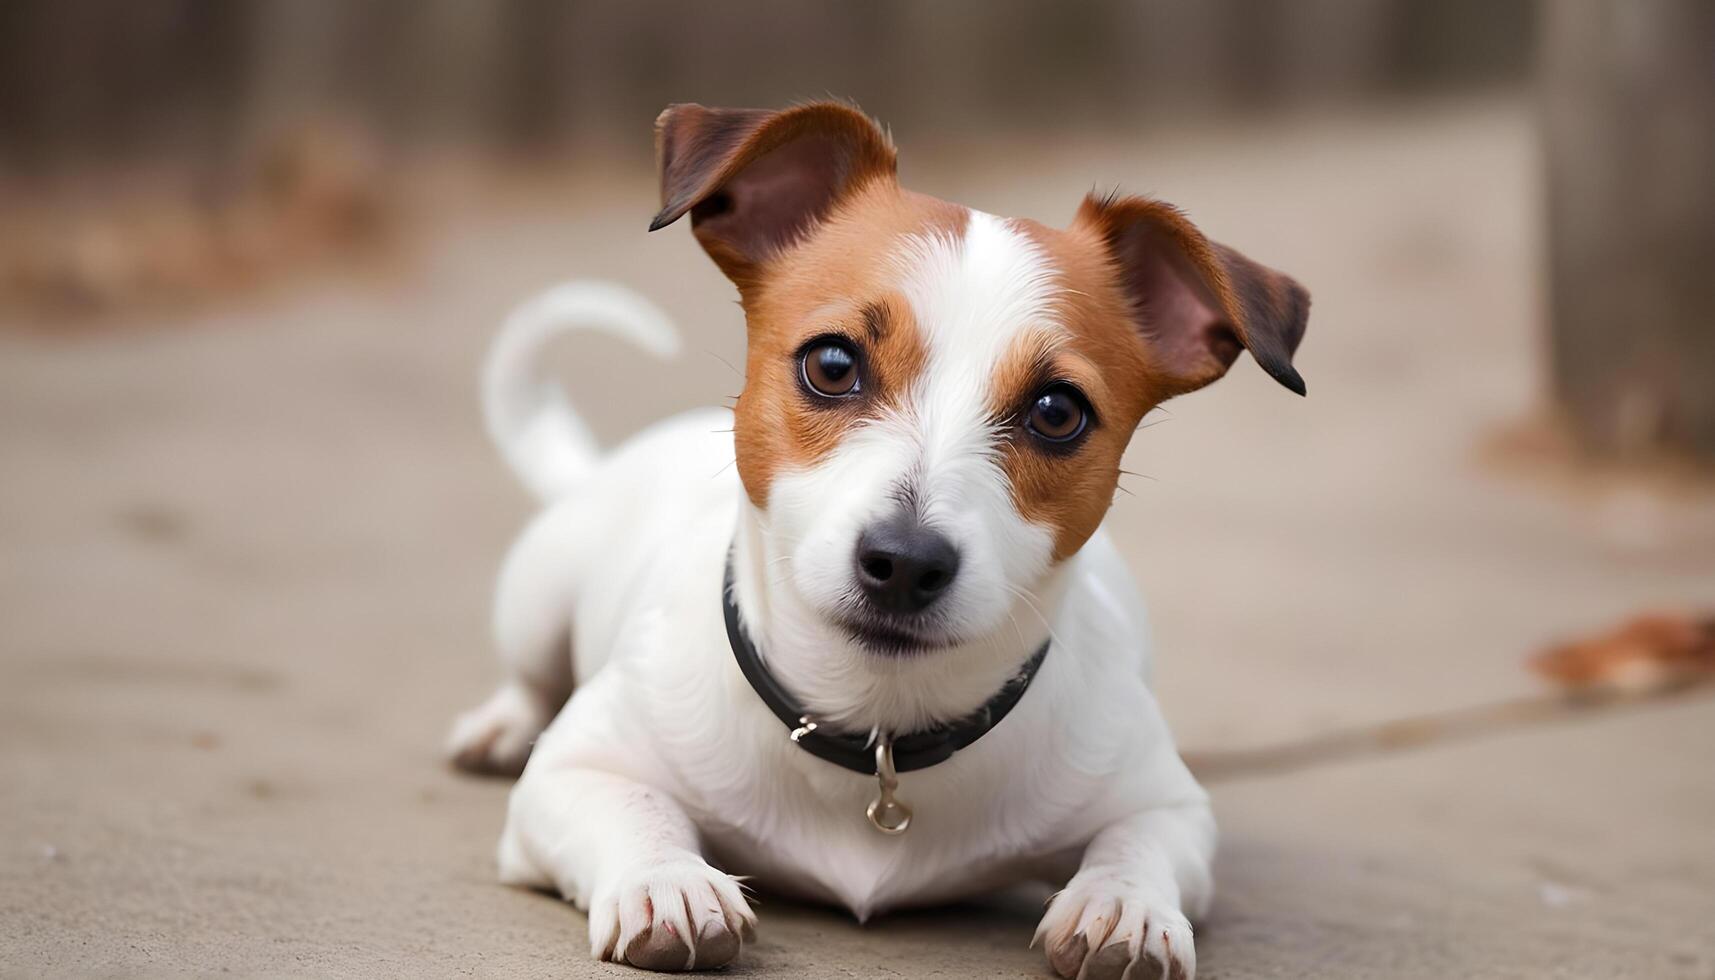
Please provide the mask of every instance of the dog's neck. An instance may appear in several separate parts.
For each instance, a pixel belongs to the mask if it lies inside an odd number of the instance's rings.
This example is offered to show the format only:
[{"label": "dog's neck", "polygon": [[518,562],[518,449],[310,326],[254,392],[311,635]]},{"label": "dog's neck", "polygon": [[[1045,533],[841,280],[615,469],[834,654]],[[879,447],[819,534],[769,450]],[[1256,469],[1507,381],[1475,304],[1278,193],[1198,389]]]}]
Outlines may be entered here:
[{"label": "dog's neck", "polygon": [[788,584],[780,583],[784,555],[772,547],[763,516],[747,503],[743,506],[734,546],[734,598],[745,627],[769,670],[818,723],[853,732],[881,731],[900,735],[969,716],[996,694],[1048,637],[1061,586],[1058,572],[1037,597],[1019,599],[1006,629],[956,646],[913,655],[881,655],[868,650],[808,606]]}]

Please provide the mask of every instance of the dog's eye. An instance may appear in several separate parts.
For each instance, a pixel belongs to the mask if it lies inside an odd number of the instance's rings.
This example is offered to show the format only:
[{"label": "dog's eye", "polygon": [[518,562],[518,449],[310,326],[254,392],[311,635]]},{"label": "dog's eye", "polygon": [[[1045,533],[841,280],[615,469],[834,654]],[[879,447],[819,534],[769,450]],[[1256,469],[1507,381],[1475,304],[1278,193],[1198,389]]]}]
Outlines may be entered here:
[{"label": "dog's eye", "polygon": [[803,355],[802,372],[805,383],[818,394],[829,397],[839,397],[854,393],[858,388],[859,374],[855,352],[843,343],[835,341],[822,341],[814,344]]},{"label": "dog's eye", "polygon": [[1076,439],[1086,428],[1088,413],[1083,397],[1069,384],[1057,383],[1042,390],[1036,397],[1026,418],[1026,424],[1032,433],[1049,442],[1066,443]]}]

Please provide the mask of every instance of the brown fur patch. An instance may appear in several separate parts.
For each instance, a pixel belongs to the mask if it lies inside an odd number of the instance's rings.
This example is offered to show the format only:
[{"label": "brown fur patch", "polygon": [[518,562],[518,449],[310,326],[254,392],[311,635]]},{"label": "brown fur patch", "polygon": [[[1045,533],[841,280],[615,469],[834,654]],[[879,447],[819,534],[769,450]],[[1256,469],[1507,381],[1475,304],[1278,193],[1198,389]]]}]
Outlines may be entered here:
[{"label": "brown fur patch", "polygon": [[[1080,224],[1062,232],[1025,219],[1009,223],[1043,250],[1058,274],[1060,290],[1056,315],[1070,336],[1053,346],[1027,336],[1008,353],[996,378],[995,416],[1014,419],[1021,425],[1003,449],[1003,459],[1015,506],[1027,520],[1055,531],[1054,559],[1060,561],[1075,553],[1099,526],[1113,500],[1121,458],[1139,421],[1167,394],[1132,323],[1129,304],[1100,238]],[[1056,379],[1071,382],[1086,395],[1096,418],[1092,429],[1073,454],[1056,453],[1037,444],[1021,429],[1022,413],[1041,386]]]},{"label": "brown fur patch", "polygon": [[[927,233],[961,236],[969,213],[964,208],[903,190],[889,180],[875,180],[850,195],[806,238],[773,258],[742,296],[749,332],[746,385],[734,412],[738,472],[752,503],[764,508],[772,482],[781,469],[806,467],[826,456],[859,417],[872,416],[897,400],[923,369],[927,353],[909,305],[900,294],[892,256],[903,236]],[[845,402],[818,402],[801,390],[797,352],[808,341],[824,333],[843,337],[860,351],[862,395]]]}]

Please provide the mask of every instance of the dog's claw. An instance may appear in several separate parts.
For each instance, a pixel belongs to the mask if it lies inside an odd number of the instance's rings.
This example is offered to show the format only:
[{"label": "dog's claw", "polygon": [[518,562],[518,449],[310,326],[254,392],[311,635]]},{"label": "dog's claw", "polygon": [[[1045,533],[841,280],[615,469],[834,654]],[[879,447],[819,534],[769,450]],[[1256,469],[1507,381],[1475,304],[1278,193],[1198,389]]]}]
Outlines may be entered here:
[{"label": "dog's claw", "polygon": [[731,964],[754,935],[755,918],[735,880],[699,860],[682,860],[630,869],[598,892],[589,909],[591,949],[595,957],[658,971],[676,971],[715,968]]},{"label": "dog's claw", "polygon": [[1175,905],[1138,892],[1121,879],[1096,871],[1080,873],[1051,903],[1036,933],[1044,943],[1049,963],[1059,976],[1072,980],[1194,980],[1195,956],[1190,923]]}]

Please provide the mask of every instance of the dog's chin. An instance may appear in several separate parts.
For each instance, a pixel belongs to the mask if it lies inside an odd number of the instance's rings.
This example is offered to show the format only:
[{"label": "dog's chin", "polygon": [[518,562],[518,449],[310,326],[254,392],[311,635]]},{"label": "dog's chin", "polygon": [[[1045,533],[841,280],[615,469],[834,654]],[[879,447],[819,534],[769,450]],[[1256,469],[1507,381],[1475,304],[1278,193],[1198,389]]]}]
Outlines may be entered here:
[{"label": "dog's chin", "polygon": [[929,653],[956,646],[959,638],[890,617],[861,613],[843,613],[835,618],[835,624],[858,645],[873,654],[889,657],[906,657]]}]

